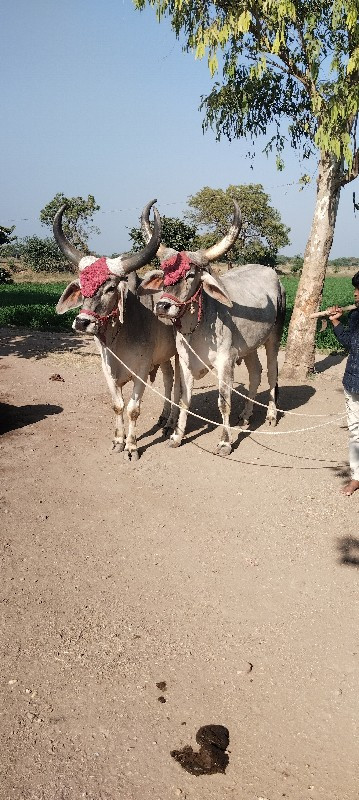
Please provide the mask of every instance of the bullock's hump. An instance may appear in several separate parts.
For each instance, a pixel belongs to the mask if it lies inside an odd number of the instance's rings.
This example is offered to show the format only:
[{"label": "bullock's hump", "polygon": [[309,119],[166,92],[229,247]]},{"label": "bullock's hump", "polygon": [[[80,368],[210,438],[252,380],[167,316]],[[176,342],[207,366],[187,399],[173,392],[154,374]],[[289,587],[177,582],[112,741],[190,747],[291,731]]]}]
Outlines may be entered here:
[{"label": "bullock's hump", "polygon": [[261,306],[264,298],[269,296],[273,300],[277,298],[280,285],[278,277],[274,269],[262,265],[254,264],[247,264],[231,270],[221,276],[221,280],[227,291],[231,299],[245,305],[256,305],[256,300]]}]

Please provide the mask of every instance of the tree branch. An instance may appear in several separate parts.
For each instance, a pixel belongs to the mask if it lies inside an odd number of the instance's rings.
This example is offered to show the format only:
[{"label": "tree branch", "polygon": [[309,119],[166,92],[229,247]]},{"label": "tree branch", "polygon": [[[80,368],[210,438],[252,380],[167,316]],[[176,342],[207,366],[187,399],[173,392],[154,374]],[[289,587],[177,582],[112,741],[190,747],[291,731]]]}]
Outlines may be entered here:
[{"label": "tree branch", "polygon": [[354,154],[351,170],[346,173],[341,180],[339,184],[343,187],[358,177],[359,173],[359,147]]}]

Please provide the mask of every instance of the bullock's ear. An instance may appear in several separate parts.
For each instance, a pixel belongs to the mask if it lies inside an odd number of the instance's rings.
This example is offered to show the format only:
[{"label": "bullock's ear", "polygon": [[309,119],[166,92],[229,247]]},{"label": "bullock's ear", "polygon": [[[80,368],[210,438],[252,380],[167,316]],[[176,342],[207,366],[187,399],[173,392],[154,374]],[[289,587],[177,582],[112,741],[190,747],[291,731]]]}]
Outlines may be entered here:
[{"label": "bullock's ear", "polygon": [[82,305],[83,300],[80,285],[78,280],[74,280],[67,286],[60,298],[57,304],[55,309],[58,314],[62,314],[70,310]]},{"label": "bullock's ear", "polygon": [[206,271],[202,274],[201,279],[203,283],[203,288],[206,292],[209,295],[215,299],[219,302],[229,307],[232,307],[232,302],[225,288],[219,279],[215,278],[212,274]]},{"label": "bullock's ear", "polygon": [[138,295],[150,294],[158,292],[162,290],[163,288],[164,273],[160,270],[153,270],[145,275],[137,290]]}]

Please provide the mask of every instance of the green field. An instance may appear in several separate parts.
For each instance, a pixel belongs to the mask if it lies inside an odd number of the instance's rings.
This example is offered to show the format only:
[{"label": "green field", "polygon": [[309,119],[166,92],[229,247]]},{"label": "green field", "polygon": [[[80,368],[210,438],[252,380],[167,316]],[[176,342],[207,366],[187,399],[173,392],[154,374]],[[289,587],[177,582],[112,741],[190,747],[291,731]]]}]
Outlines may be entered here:
[{"label": "green field", "polygon": [[[23,283],[0,286],[0,326],[13,326],[52,331],[61,330],[70,330],[76,311],[60,316],[55,313],[55,306],[66,285],[62,283]],[[322,306],[324,308],[334,304],[347,305],[353,302],[353,291],[350,277],[328,277],[325,281]],[[286,322],[281,344],[286,344],[288,326],[298,284],[298,278],[290,276],[280,276],[286,289],[287,295],[287,307]],[[317,333],[317,347],[321,349],[340,350],[341,348],[333,333],[329,322],[328,328],[321,333]]]},{"label": "green field", "polygon": [[53,331],[60,330],[70,330],[76,312],[70,312],[64,315],[58,315],[55,310],[55,306],[67,283],[20,283],[0,286],[0,326],[8,326],[27,327],[32,329]]}]

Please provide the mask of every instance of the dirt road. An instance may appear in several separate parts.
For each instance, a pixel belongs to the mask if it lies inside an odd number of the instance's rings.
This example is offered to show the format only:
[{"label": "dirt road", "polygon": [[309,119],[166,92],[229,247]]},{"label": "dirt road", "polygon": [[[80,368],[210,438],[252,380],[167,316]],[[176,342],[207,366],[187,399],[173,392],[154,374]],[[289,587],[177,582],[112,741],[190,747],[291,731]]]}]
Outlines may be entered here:
[{"label": "dirt road", "polygon": [[[317,376],[306,385],[281,385],[280,407],[306,416],[281,416],[275,435],[266,436],[263,409],[255,411],[252,435],[241,436],[230,458],[214,456],[218,432],[192,417],[184,445],[172,451],[154,426],[162,401],[146,389],[139,426],[142,457],[135,465],[109,453],[114,414],[92,342],[74,336],[1,330],[2,435],[1,439],[2,599],[1,722],[0,800],[170,800],[178,797],[189,800],[358,800],[359,650],[358,601],[359,560],[358,497],[343,498],[338,491],[347,473],[347,431],[344,423],[310,415],[344,413],[341,379],[345,361],[339,355],[320,358]],[[196,731],[207,725],[223,726],[229,731],[228,764],[224,772],[201,775],[188,772],[170,753],[190,745],[197,752]],[[209,375],[197,386],[192,410],[218,421],[215,381]],[[258,399],[267,401],[265,373]],[[237,385],[240,391],[247,374],[239,369]],[[232,418],[235,423],[239,406],[236,399]]]}]

